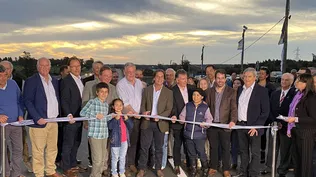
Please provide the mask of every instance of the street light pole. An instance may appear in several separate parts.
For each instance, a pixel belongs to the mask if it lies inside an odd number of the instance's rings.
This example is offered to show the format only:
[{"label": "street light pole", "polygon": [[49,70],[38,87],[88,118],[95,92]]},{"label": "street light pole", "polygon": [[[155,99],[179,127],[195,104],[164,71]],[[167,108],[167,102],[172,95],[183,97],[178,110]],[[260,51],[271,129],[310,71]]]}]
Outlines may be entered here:
[{"label": "street light pole", "polygon": [[244,56],[244,49],[245,37],[245,33],[248,28],[245,26],[243,26],[242,41],[242,46],[241,61],[241,72],[243,72],[243,68]]}]

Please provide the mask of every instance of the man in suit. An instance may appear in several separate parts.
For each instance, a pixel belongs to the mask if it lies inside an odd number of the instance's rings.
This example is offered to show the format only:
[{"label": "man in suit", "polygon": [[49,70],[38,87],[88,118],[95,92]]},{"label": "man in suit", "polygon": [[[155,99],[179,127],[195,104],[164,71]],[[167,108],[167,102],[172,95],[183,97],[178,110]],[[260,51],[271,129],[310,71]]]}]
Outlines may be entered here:
[{"label": "man in suit", "polygon": [[[80,113],[82,102],[82,94],[84,87],[80,75],[81,71],[81,67],[80,60],[74,57],[68,61],[68,66],[70,70],[70,74],[65,77],[61,82],[60,86],[62,115],[70,118],[71,119],[74,117],[80,117]],[[77,152],[81,142],[82,130],[82,122],[75,122],[71,120],[70,122],[63,125],[63,134],[62,157],[62,167],[66,176],[76,176],[79,169],[77,166],[77,159],[76,161]]]},{"label": "man in suit", "polygon": [[[269,82],[270,80],[270,73],[269,69],[265,67],[261,67],[259,71],[259,79],[258,84],[264,87],[268,90],[269,97],[271,96],[272,92],[276,90],[275,86],[271,83]],[[266,151],[265,153],[267,141],[267,128],[266,130],[265,128],[264,133],[261,137],[261,163],[265,163]],[[265,124],[265,125],[269,125],[270,122],[268,120]],[[270,135],[271,134],[268,130],[268,134]]]},{"label": "man in suit", "polygon": [[[239,87],[237,96],[238,116],[238,120],[237,125],[246,126],[257,126],[264,125],[269,115],[270,108],[269,103],[269,98],[267,89],[259,85],[255,82],[257,73],[254,68],[248,68],[243,72],[244,82],[244,86]],[[259,176],[260,170],[260,156],[261,136],[263,133],[263,129],[242,129],[238,130],[237,129],[239,145],[241,156],[241,162],[240,173],[234,177],[255,177]],[[249,161],[249,154],[252,156],[251,161]],[[252,151],[249,153],[249,149]]]},{"label": "man in suit", "polygon": [[[192,94],[193,88],[189,85],[187,83],[187,73],[185,70],[181,69],[177,71],[176,76],[177,85],[176,85],[172,88],[173,94],[173,108],[171,114],[172,118],[175,119],[179,119],[179,116],[186,103],[192,101]],[[174,171],[176,175],[180,174],[181,156],[181,147],[184,141],[183,130],[183,124],[180,124],[177,120],[177,122],[171,124],[171,127],[174,139],[173,153],[174,165],[175,166]],[[187,164],[189,161],[187,156],[187,158]],[[186,154],[186,150],[184,150],[185,152]]]},{"label": "man in suit", "polygon": [[[281,89],[276,91],[271,94],[270,101],[270,109],[269,122],[278,121],[279,131],[277,131],[276,161],[277,163],[277,156],[280,150],[281,157],[279,166],[277,170],[280,177],[285,177],[289,167],[291,159],[291,150],[292,139],[287,136],[287,122],[275,119],[280,115],[287,117],[288,115],[290,105],[296,93],[295,88],[291,86],[294,80],[294,76],[289,73],[283,73],[281,80]],[[273,142],[273,138],[274,137],[270,136],[269,141],[269,146],[266,166],[268,167],[260,173],[265,174],[271,173],[272,164]]]},{"label": "man in suit", "polygon": [[[143,177],[145,174],[145,170],[147,166],[149,148],[153,140],[155,147],[155,168],[157,171],[157,177],[163,177],[164,175],[161,169],[162,167],[162,161],[164,138],[165,132],[169,131],[169,122],[165,120],[153,119],[147,118],[143,118],[140,128],[141,129],[140,144],[140,156],[138,165],[139,169],[139,174],[138,172],[137,177]],[[154,84],[144,89],[141,106],[141,111],[143,115],[157,115],[161,116],[168,117],[172,111],[173,101],[172,91],[167,88],[163,86],[165,75],[163,70],[156,70],[154,76]]]},{"label": "man in suit", "polygon": [[51,66],[50,60],[46,58],[40,58],[37,62],[38,73],[29,78],[25,81],[24,92],[23,94],[25,106],[28,112],[28,119],[32,119],[35,124],[30,126],[29,133],[32,146],[32,151],[33,171],[36,177],[44,177],[44,171],[46,171],[47,176],[56,177],[62,176],[56,172],[55,159],[56,159],[57,151],[58,127],[57,123],[47,123],[45,119],[54,118],[58,117],[60,112],[59,95],[59,85],[58,80],[53,77],[49,74]]},{"label": "man in suit", "polygon": [[93,73],[94,74],[90,76],[83,79],[83,84],[85,85],[87,82],[95,80],[99,78],[99,76],[100,70],[103,65],[103,62],[99,61],[95,61],[92,65]]},{"label": "man in suit", "polygon": [[172,89],[176,84],[175,77],[176,73],[174,69],[170,68],[169,67],[166,71],[166,79],[164,83],[164,87],[165,86],[170,89]]},{"label": "man in suit", "polygon": [[[215,87],[211,88],[206,91],[206,101],[209,106],[211,113],[213,116],[213,123],[229,124],[230,128],[234,126],[237,120],[237,113],[236,94],[234,90],[230,87],[225,85],[226,78],[226,74],[225,70],[220,69],[215,72]],[[229,177],[231,176],[229,171],[230,167],[230,144],[231,130],[214,127],[210,127],[207,131],[208,138],[210,143],[211,151],[211,167],[209,171],[209,175],[213,175],[217,172],[219,152],[221,153],[223,168],[224,177]],[[219,151],[219,146],[222,149]]]},{"label": "man in suit", "polygon": [[214,87],[215,79],[215,73],[216,69],[214,65],[208,65],[208,67],[207,65],[205,69],[206,79],[207,79],[209,83],[209,87],[211,88]]}]

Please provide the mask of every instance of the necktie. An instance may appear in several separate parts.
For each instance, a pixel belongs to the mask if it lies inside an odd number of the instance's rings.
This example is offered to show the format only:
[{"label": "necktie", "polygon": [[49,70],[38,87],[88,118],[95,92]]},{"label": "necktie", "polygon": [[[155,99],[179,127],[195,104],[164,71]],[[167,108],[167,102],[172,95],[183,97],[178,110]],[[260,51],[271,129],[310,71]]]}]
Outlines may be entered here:
[{"label": "necktie", "polygon": [[282,92],[280,100],[280,104],[279,102],[280,106],[281,106],[281,105],[284,100],[285,96],[285,92],[283,90]]}]

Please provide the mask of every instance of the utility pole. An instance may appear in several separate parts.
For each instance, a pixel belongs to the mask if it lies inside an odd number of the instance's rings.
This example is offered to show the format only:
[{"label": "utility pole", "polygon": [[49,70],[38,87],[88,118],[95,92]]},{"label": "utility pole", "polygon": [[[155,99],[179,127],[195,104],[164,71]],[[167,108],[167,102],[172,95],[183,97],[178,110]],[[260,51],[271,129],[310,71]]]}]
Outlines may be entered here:
[{"label": "utility pole", "polygon": [[243,26],[242,41],[242,46],[241,61],[241,72],[243,72],[243,68],[244,56],[244,49],[245,37],[245,33],[248,28],[245,26]]},{"label": "utility pole", "polygon": [[299,54],[300,50],[298,46],[296,50],[294,50],[295,54],[295,59],[296,61],[300,60],[300,56],[299,58],[300,54],[300,52]]},{"label": "utility pole", "polygon": [[290,4],[290,0],[286,0],[285,14],[284,29],[284,38],[283,51],[282,66],[281,65],[282,69],[282,72],[285,73],[286,71],[286,66],[287,54],[288,38],[288,22],[289,18]]},{"label": "utility pole", "polygon": [[182,70],[184,67],[184,54],[182,54],[181,64],[182,66]]},{"label": "utility pole", "polygon": [[202,47],[201,60],[201,70],[203,70],[204,54],[204,50],[205,46],[204,43]]}]

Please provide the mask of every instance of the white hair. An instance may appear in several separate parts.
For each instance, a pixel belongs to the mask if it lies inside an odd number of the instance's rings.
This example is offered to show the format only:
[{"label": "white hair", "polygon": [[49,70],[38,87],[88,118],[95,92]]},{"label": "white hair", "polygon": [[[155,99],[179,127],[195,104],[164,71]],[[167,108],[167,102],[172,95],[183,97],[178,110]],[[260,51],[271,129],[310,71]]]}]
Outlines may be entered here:
[{"label": "white hair", "polygon": [[125,70],[129,67],[135,67],[136,68],[135,64],[131,62],[127,62],[124,67],[124,71]]},{"label": "white hair", "polygon": [[44,57],[42,57],[38,59],[37,62],[37,69],[39,66],[39,62],[42,60],[47,60],[49,63],[50,68],[51,67],[51,63],[50,60]]},{"label": "white hair", "polygon": [[173,68],[168,68],[166,69],[166,73],[169,71],[171,71],[175,76],[176,72]]},{"label": "white hair", "polygon": [[294,81],[294,75],[290,73],[284,73],[282,76],[282,77],[285,76],[289,77],[291,81],[292,84]]},{"label": "white hair", "polygon": [[243,73],[244,75],[246,72],[250,72],[253,73],[254,76],[257,77],[257,70],[256,72],[255,68],[249,67],[250,68],[246,68]]},{"label": "white hair", "polygon": [[10,66],[13,71],[13,65],[10,61],[4,60],[5,61],[1,61],[0,64],[5,64],[5,63],[10,65]]}]

